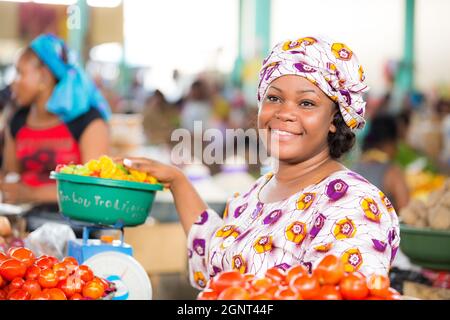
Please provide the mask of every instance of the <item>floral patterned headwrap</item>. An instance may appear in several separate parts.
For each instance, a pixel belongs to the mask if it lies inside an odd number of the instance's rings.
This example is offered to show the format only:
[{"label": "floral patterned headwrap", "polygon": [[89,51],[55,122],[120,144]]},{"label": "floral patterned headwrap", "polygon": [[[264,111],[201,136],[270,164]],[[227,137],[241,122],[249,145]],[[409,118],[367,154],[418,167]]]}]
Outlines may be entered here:
[{"label": "floral patterned headwrap", "polygon": [[285,41],[276,45],[268,57],[263,61],[258,88],[258,101],[260,105],[271,82],[284,75],[298,75],[307,79],[317,86],[329,97],[338,104],[345,123],[353,130],[363,128],[365,123],[364,116],[366,102],[363,99],[363,93],[368,91],[369,87],[364,82],[365,77],[363,69],[353,51],[347,45],[322,37],[305,37],[294,40]]}]

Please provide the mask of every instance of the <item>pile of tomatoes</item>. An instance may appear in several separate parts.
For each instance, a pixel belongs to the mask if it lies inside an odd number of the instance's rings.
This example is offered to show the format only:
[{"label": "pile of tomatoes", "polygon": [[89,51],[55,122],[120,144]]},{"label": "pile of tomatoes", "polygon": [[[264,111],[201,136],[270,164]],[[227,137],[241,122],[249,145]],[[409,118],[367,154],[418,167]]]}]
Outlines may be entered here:
[{"label": "pile of tomatoes", "polygon": [[75,258],[71,257],[67,257],[60,261],[54,257],[44,255],[37,258],[31,250],[23,247],[17,247],[8,249],[6,254],[0,252],[0,300],[93,300],[100,299],[111,293],[114,289],[113,285],[104,279],[95,276],[92,270],[87,266],[78,264]]},{"label": "pile of tomatoes", "polygon": [[236,270],[222,272],[209,280],[205,289],[199,293],[197,299],[202,300],[401,300],[401,295],[395,289],[391,288],[389,278],[383,275],[373,274],[367,278],[362,274],[358,272],[347,273],[341,260],[333,255],[328,255],[318,264],[315,270],[310,274],[304,266],[300,265],[294,266],[285,271],[277,266],[267,270],[264,277],[258,278],[251,274],[242,274]]}]

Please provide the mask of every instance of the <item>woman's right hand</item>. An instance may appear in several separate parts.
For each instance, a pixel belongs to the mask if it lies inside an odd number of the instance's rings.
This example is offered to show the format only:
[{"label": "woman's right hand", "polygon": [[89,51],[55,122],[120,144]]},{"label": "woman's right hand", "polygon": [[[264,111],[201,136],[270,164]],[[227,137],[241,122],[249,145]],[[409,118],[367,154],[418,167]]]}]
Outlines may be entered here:
[{"label": "woman's right hand", "polygon": [[181,170],[174,166],[165,164],[155,160],[144,158],[128,157],[121,160],[124,166],[131,169],[144,172],[154,177],[162,184],[167,188],[170,188],[179,181],[185,177]]},{"label": "woman's right hand", "polygon": [[127,168],[141,171],[151,175],[166,187],[169,188],[173,196],[175,205],[185,232],[188,234],[189,230],[200,214],[208,208],[207,204],[203,201],[187,177],[183,173],[181,170],[171,165],[164,164],[158,161],[144,158],[129,158],[122,159],[121,161]]}]

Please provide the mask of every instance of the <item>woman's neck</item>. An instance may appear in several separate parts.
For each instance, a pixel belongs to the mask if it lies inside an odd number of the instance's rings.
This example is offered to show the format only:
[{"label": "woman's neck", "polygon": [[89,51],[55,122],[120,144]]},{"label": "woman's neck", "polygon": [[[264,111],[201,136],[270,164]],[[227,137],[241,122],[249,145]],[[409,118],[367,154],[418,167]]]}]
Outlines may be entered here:
[{"label": "woman's neck", "polygon": [[48,90],[41,93],[37,99],[34,104],[34,106],[32,109],[32,115],[35,121],[39,122],[43,122],[51,120],[53,120],[58,117],[57,116],[47,111],[47,104],[51,96],[52,91]]},{"label": "woman's neck", "polygon": [[278,165],[278,169],[275,173],[274,177],[276,178],[277,183],[288,185],[290,184],[294,184],[298,185],[300,180],[308,184],[312,181],[315,182],[326,177],[331,173],[346,168],[338,162],[332,159],[327,148],[310,159],[299,163],[294,164],[280,161]]}]

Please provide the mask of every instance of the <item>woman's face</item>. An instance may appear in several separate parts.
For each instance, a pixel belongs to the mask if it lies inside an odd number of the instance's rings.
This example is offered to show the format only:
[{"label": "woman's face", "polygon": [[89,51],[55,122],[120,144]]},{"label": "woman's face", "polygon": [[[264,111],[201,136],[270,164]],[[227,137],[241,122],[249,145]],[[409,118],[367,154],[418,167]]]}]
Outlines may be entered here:
[{"label": "woman's face", "polygon": [[262,137],[270,155],[282,161],[290,163],[298,163],[309,159],[323,151],[328,149],[327,137],[330,131],[335,133],[336,129],[332,123],[334,115],[337,111],[335,103],[316,86],[303,77],[294,75],[287,75],[278,78],[271,83],[261,104],[258,116],[258,128],[263,130]]},{"label": "woman's face", "polygon": [[16,65],[17,74],[12,86],[13,98],[19,106],[28,106],[35,102],[45,82],[43,79],[43,68],[40,64],[38,59],[28,54],[29,55],[22,55],[19,59]]}]

